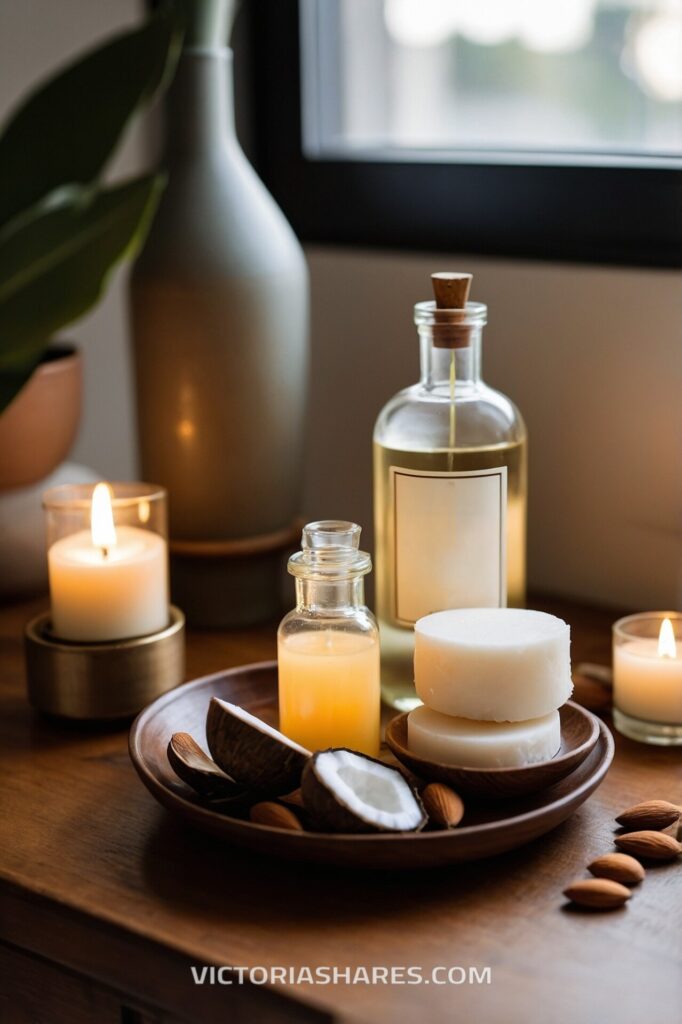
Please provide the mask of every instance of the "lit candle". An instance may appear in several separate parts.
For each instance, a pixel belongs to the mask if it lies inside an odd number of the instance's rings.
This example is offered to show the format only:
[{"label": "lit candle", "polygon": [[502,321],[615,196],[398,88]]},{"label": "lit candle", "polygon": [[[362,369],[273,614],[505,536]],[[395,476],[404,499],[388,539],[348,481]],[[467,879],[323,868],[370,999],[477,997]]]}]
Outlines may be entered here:
[{"label": "lit candle", "polygon": [[[154,531],[126,524],[115,526],[110,488],[105,484],[97,484],[92,495],[89,530],[79,530],[55,541],[48,550],[48,558],[53,635],[61,639],[84,642],[111,641],[150,634],[165,628],[169,620],[167,543],[164,538]],[[140,522],[144,521],[143,501],[139,509]]]},{"label": "lit candle", "polygon": [[[644,615],[630,617],[617,623],[614,628],[614,695],[614,708],[632,718],[655,723],[682,726],[682,665],[671,617]],[[652,628],[652,622],[658,628],[658,637],[645,635]]]}]

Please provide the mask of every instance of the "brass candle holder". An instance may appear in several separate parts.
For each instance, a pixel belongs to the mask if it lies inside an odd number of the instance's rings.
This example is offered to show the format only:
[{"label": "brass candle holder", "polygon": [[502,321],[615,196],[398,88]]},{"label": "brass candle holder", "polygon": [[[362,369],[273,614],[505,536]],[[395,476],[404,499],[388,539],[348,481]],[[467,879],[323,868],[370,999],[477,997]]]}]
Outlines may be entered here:
[{"label": "brass candle holder", "polygon": [[158,696],[183,681],[185,670],[184,615],[177,607],[170,606],[170,624],[165,629],[145,636],[116,641],[84,643],[60,640],[51,633],[51,622],[49,612],[38,616],[28,623],[25,632],[25,649],[29,702],[36,710],[62,717],[80,720],[110,720],[130,718]]}]

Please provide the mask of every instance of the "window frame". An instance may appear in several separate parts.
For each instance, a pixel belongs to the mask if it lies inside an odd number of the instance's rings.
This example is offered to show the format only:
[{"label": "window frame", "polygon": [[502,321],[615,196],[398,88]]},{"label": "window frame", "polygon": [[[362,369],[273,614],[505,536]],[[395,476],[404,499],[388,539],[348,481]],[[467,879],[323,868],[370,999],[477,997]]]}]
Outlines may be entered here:
[{"label": "window frame", "polygon": [[248,16],[252,73],[254,158],[260,174],[303,242],[348,246],[433,251],[570,262],[676,268],[682,268],[682,162],[673,158],[640,159],[624,166],[607,157],[602,165],[594,154],[571,161],[565,154],[527,153],[474,155],[461,155],[455,163],[443,159],[403,162],[398,159],[310,157],[303,152],[301,98],[301,25],[298,0],[251,0],[243,12]]}]

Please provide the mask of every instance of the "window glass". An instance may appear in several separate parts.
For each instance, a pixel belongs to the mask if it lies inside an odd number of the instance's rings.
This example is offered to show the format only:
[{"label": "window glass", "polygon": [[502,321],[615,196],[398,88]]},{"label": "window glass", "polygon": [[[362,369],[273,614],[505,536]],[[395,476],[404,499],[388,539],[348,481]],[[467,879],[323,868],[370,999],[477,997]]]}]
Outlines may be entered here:
[{"label": "window glass", "polygon": [[523,159],[530,151],[570,160],[607,158],[623,164],[682,158],[682,0],[421,0],[304,0],[302,7],[302,53],[304,146],[308,155],[409,160],[458,159],[474,153],[477,159]]}]

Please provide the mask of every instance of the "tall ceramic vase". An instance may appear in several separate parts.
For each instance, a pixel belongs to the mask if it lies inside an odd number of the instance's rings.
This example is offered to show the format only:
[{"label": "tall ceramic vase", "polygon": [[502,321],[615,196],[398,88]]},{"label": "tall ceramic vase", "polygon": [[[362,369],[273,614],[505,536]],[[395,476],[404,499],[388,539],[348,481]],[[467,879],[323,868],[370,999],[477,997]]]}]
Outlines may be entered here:
[{"label": "tall ceramic vase", "polygon": [[237,625],[263,620],[278,614],[280,570],[284,551],[298,538],[308,366],[308,276],[302,250],[285,218],[247,160],[234,134],[231,53],[224,45],[234,6],[233,0],[180,0],[189,16],[184,48],[167,100],[165,114],[167,188],[147,244],[132,278],[132,312],[140,446],[143,476],[168,488],[174,598],[197,626]]}]

